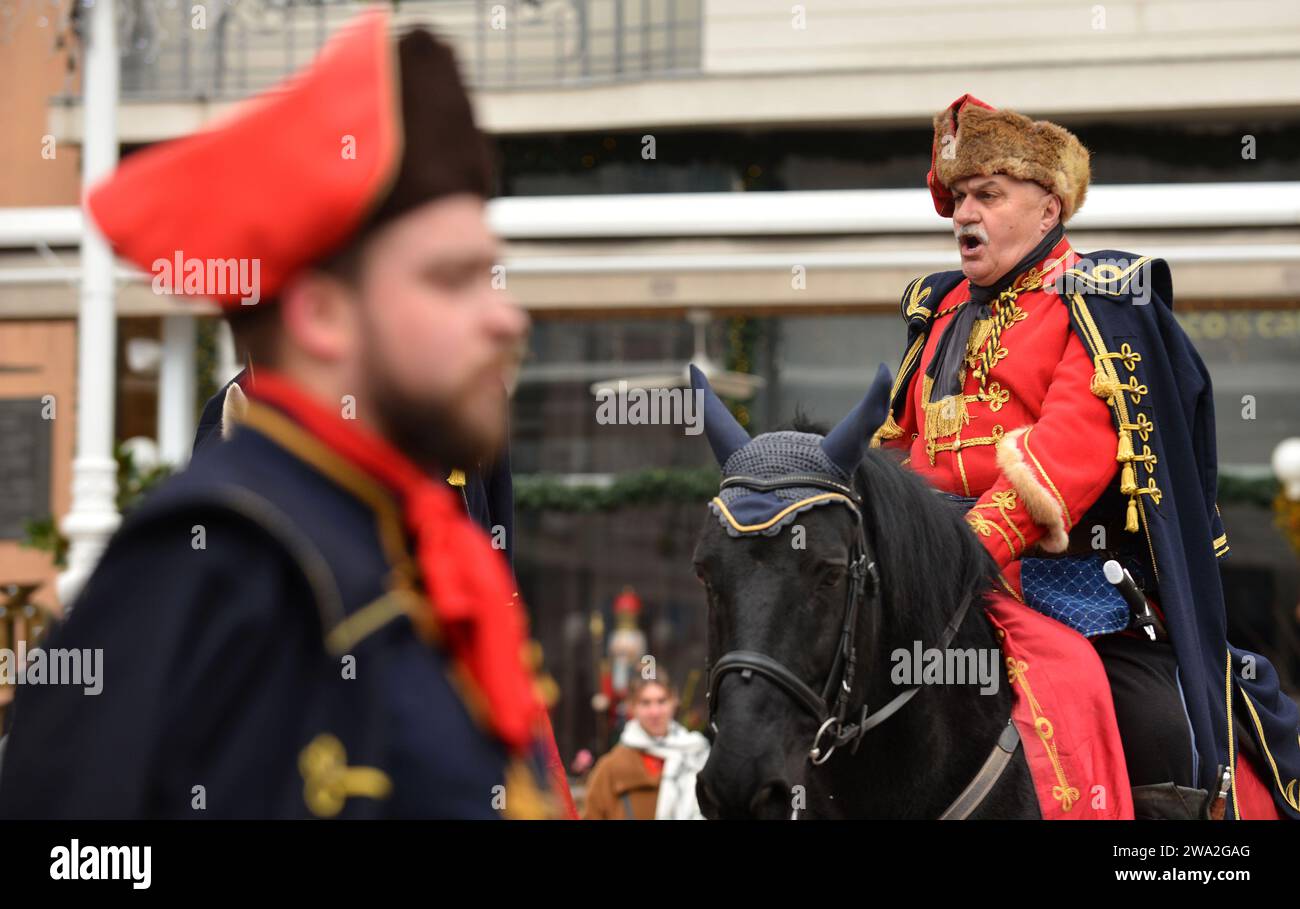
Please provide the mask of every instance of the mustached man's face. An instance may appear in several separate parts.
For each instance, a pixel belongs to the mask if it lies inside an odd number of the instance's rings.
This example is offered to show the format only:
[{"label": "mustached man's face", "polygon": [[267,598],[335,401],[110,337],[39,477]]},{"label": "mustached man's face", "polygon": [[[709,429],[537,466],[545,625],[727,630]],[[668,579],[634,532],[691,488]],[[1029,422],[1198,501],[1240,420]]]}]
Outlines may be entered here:
[{"label": "mustached man's face", "polygon": [[504,290],[493,289],[492,268],[498,262],[499,246],[486,221],[483,200],[467,193],[426,203],[384,226],[367,245],[359,280],[358,345],[352,372],[374,412],[376,427],[408,456],[425,467],[473,469],[477,461],[498,452],[507,437],[508,400],[528,332],[529,319]]},{"label": "mustached man's face", "polygon": [[984,286],[993,284],[1027,255],[1056,223],[1060,212],[1060,201],[1036,183],[1000,175],[977,176],[955,181],[950,188],[954,198],[953,228],[960,252],[963,272],[973,284]]}]

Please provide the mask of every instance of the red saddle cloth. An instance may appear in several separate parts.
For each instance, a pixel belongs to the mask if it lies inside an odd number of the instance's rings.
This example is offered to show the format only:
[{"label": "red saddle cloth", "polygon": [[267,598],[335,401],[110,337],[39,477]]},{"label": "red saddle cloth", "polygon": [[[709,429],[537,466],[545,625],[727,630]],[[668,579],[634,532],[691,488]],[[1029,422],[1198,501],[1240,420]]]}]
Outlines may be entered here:
[{"label": "red saddle cloth", "polygon": [[[1067,626],[1032,609],[1004,590],[994,593],[986,610],[1002,644],[1005,670],[1014,695],[1012,717],[1019,730],[1044,819],[1075,820],[1134,819],[1134,806],[1108,679],[1099,656],[1089,640]],[[1275,819],[1279,816],[1269,791],[1250,762],[1238,757],[1235,799],[1242,819]],[[1012,562],[1002,574],[1016,595],[1020,595],[1020,562]]]},{"label": "red saddle cloth", "polygon": [[[1043,819],[1133,819],[1134,811],[1128,776],[1108,681],[1101,660],[1089,640],[1067,626],[1028,607],[1007,591],[999,591],[992,597],[986,610],[1001,642],[1006,673],[1014,695],[1012,717],[1017,726],[1038,796]],[[1003,573],[1009,585],[1020,595],[1020,562],[1012,562]]]}]

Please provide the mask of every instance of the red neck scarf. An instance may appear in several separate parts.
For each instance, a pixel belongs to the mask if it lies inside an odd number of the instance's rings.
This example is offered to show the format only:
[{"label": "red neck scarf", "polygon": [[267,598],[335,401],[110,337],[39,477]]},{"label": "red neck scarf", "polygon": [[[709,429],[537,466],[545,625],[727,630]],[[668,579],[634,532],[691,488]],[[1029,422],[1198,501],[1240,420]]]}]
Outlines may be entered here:
[{"label": "red neck scarf", "polygon": [[328,409],[287,379],[260,368],[248,390],[251,397],[275,406],[348,462],[395,493],[416,543],[416,559],[434,614],[452,656],[463,664],[484,696],[492,729],[510,748],[520,752],[535,741],[544,712],[523,657],[527,622],[505,561],[466,513],[450,489],[417,467],[380,436]]}]

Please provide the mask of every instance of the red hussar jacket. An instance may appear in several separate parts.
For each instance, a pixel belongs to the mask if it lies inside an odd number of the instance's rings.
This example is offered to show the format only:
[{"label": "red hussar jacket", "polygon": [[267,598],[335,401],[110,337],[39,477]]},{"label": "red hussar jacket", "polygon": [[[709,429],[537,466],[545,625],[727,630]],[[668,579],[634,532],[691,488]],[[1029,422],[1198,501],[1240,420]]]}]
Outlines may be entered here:
[{"label": "red hussar jacket", "polygon": [[1065,552],[1068,532],[1115,477],[1117,436],[1107,404],[1091,390],[1094,362],[1071,327],[1068,308],[1045,288],[1078,259],[1065,236],[1040,263],[1024,272],[1011,284],[1016,297],[995,301],[990,321],[975,323],[964,368],[964,400],[956,408],[929,401],[930,383],[925,371],[949,322],[970,297],[969,283],[963,280],[939,302],[901,413],[894,413],[878,434],[881,445],[908,451],[905,463],[938,489],[958,495],[979,497],[965,518],[1003,570],[1037,544],[1046,553]]},{"label": "red hussar jacket", "polygon": [[978,499],[964,517],[996,562],[1005,592],[994,595],[985,608],[998,634],[1016,699],[1011,716],[1020,730],[1044,819],[1132,819],[1133,811],[1126,767],[1106,675],[1090,642],[1069,628],[1024,606],[1020,582],[1020,558],[1028,552],[1062,553],[1070,546],[1069,530],[1082,519],[1116,476],[1117,435],[1107,403],[1092,390],[1094,363],[1071,324],[1068,306],[1045,288],[1078,259],[1064,235],[1043,259],[1019,274],[992,304],[989,319],[974,322],[960,377],[963,394],[945,401],[931,400],[931,379],[925,375],[945,330],[961,307],[970,305],[970,284],[962,279],[939,300],[931,300],[929,282],[916,281],[904,296],[904,317],[933,315],[927,332],[915,338],[895,381],[907,384],[872,443],[905,452],[904,463],[941,491]]}]

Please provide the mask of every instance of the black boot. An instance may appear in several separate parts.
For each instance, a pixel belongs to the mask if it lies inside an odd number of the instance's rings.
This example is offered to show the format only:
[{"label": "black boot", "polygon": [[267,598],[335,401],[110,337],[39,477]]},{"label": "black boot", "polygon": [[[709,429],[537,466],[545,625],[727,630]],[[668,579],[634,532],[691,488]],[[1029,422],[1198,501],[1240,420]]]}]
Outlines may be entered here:
[{"label": "black boot", "polygon": [[1136,820],[1207,820],[1211,818],[1211,795],[1205,790],[1180,786],[1171,781],[1162,783],[1131,787]]}]

